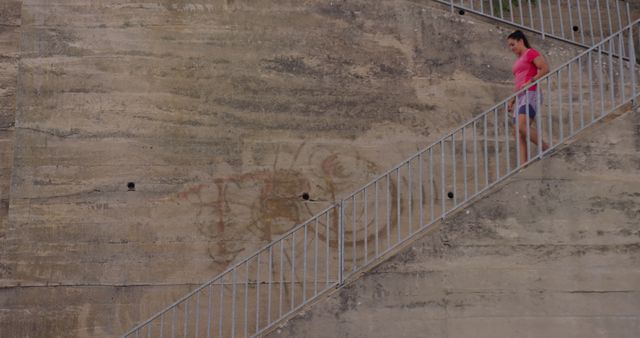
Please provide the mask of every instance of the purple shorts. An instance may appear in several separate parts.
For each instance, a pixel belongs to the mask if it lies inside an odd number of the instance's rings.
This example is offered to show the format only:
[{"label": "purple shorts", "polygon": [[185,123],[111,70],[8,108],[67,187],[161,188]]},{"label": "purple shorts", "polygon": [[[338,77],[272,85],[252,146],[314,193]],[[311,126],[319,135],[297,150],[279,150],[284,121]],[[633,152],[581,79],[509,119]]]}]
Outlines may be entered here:
[{"label": "purple shorts", "polygon": [[[530,121],[534,121],[538,108],[538,95],[537,91],[526,90],[528,91],[521,93],[516,96],[515,108],[513,112],[513,122],[515,125],[517,115],[526,115],[528,110]],[[540,97],[540,101],[543,99]]]}]

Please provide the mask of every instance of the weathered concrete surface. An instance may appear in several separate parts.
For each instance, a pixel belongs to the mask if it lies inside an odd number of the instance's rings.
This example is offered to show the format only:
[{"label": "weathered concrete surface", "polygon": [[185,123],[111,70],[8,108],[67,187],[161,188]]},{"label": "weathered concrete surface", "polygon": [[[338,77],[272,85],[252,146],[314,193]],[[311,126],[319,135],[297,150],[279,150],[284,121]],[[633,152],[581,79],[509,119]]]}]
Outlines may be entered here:
[{"label": "weathered concrete surface", "polygon": [[[13,163],[13,149],[16,102],[16,93],[19,53],[19,37],[21,1],[8,0],[0,2],[0,239],[4,237],[8,222],[9,198],[11,171]],[[3,263],[0,257],[0,276],[3,276]]]},{"label": "weathered concrete surface", "polygon": [[18,43],[19,39],[20,17],[21,1],[13,0],[5,0],[0,3],[0,131],[14,126],[15,116],[17,63],[19,52],[19,48]]},{"label": "weathered concrete surface", "polygon": [[[116,336],[177,297],[306,218],[469,117],[505,97],[511,90],[511,56],[503,40],[509,32],[468,16],[453,16],[440,9],[399,1],[194,1],[172,0],[131,2],[127,1],[25,0],[22,7],[21,54],[9,223],[0,242],[0,329],[9,337]],[[532,39],[555,66],[577,52],[559,43]],[[60,295],[72,295],[69,306],[60,307]],[[316,202],[303,202],[299,196],[306,190]],[[127,182],[136,182],[135,192],[127,191]],[[135,288],[134,297],[119,288]]]},{"label": "weathered concrete surface", "polygon": [[434,228],[413,244],[360,278],[291,320],[283,328],[271,333],[269,337],[454,337],[637,337],[640,333],[640,171],[640,110],[591,130],[576,142],[547,159],[536,163],[508,180],[501,188]]}]

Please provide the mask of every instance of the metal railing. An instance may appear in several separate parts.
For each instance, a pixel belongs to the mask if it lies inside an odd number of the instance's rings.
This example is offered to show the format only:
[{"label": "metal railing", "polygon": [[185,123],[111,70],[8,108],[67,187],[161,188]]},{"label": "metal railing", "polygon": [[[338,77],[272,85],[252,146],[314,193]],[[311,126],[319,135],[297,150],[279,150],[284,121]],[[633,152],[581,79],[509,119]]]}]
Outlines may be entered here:
[{"label": "metal railing", "polygon": [[548,35],[560,40],[584,47],[590,47],[632,23],[632,17],[628,1],[620,0],[433,0],[449,6],[452,10],[465,11],[483,16],[541,34],[543,38]]},{"label": "metal railing", "polygon": [[[412,237],[531,162],[550,152],[567,139],[614,111],[632,103],[638,103],[636,48],[640,45],[640,20],[637,20],[554,70],[539,80],[479,115],[304,223],[297,226],[253,255],[238,263],[126,333],[123,337],[242,337],[260,335],[297,310],[362,271]],[[529,121],[530,105],[526,105],[525,119],[534,127],[521,130],[512,123],[513,113],[508,111],[509,101],[527,91],[536,92],[537,114]],[[535,134],[546,141],[550,147],[544,150],[541,141],[537,144],[530,141]]]}]

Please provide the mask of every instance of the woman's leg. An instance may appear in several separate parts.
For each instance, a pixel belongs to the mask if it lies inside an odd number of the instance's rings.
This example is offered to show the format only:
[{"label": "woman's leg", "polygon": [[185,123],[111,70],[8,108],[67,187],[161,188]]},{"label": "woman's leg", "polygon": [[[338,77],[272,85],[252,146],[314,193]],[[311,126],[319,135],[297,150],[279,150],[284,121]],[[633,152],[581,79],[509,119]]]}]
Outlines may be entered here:
[{"label": "woman's leg", "polygon": [[517,142],[517,146],[519,150],[519,157],[518,161],[520,165],[526,163],[528,158],[527,154],[526,139],[526,130],[527,132],[526,123],[526,119],[525,115],[518,115],[517,126],[518,129],[514,128],[513,131],[513,135]]},{"label": "woman's leg", "polygon": [[[530,130],[531,140],[534,144],[538,145],[537,129],[532,126],[530,126]],[[546,151],[549,147],[547,143],[541,138],[540,138],[542,142],[542,151]],[[533,121],[530,122],[533,124]]]},{"label": "woman's leg", "polygon": [[[518,128],[519,136],[518,145],[520,149],[520,164],[523,164],[527,162],[529,158],[527,152],[527,136],[529,136],[529,140],[536,145],[538,144],[538,137],[536,128],[532,126],[534,120],[530,119],[530,124],[527,129],[527,120],[526,115],[522,114],[518,114]],[[546,151],[549,147],[547,143],[542,140],[542,150]]]},{"label": "woman's leg", "polygon": [[527,135],[526,120],[526,116],[523,114],[518,114],[518,129],[519,135],[518,144],[520,155],[519,161],[520,165],[524,164],[528,161],[527,144]]}]

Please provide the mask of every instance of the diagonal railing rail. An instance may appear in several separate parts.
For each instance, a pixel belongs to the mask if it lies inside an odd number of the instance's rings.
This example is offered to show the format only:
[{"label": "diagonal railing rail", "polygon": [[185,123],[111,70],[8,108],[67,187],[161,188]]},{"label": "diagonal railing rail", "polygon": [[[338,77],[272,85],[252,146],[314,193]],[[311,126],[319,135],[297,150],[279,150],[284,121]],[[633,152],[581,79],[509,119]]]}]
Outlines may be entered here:
[{"label": "diagonal railing rail", "polygon": [[433,0],[439,3],[446,5],[462,14],[469,12],[486,17],[524,29],[541,34],[543,38],[547,36],[576,45],[587,48],[592,46],[632,23],[632,18],[629,1],[619,0]]},{"label": "diagonal railing rail", "polygon": [[[638,69],[636,50],[640,45],[640,20],[636,20],[565,63],[531,85],[516,93],[451,132],[309,220],[295,227],[278,239],[225,271],[129,331],[121,337],[246,337],[260,335],[302,307],[371,266],[420,232],[513,174],[529,163],[544,156],[577,133],[615,111],[631,104],[636,105],[639,93],[637,87]],[[526,92],[535,92],[538,112],[531,122],[535,127],[521,130],[512,123],[513,114],[507,110],[509,101]],[[530,143],[534,133],[550,145],[544,151],[542,144]],[[525,134],[523,146],[518,146],[512,138],[521,139],[521,133]]]}]

